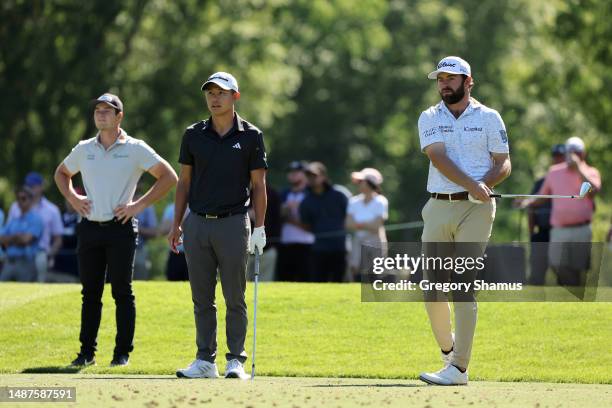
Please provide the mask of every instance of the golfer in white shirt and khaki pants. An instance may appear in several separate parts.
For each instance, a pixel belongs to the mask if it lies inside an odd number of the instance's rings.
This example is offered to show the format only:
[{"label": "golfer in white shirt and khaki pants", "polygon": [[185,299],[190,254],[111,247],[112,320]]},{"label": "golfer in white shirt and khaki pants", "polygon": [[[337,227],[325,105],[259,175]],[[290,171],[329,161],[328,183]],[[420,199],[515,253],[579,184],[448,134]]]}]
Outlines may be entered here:
[{"label": "golfer in white shirt and khaki pants", "polygon": [[[427,251],[436,247],[446,251],[450,248],[464,256],[463,250],[455,249],[467,247],[471,256],[482,256],[490,236],[495,215],[495,203],[489,196],[493,187],[505,179],[511,171],[508,142],[505,126],[498,112],[483,105],[470,96],[474,82],[469,64],[461,58],[452,56],[442,59],[435,70],[429,74],[428,79],[436,79],[442,101],[422,113],[418,123],[421,148],[430,160],[427,190],[432,195],[422,211],[424,226],[422,240],[426,256],[438,255]],[[435,373],[421,373],[420,379],[433,385],[465,385],[468,381],[467,369],[469,363],[477,316],[477,307],[473,292],[467,293],[452,293],[455,318],[455,335],[451,328],[450,308],[447,295],[440,292],[425,293],[426,306],[434,336],[441,350],[444,367]],[[458,270],[442,272],[425,271],[429,280],[452,281],[475,278],[475,274],[460,274]],[[469,201],[469,195],[482,203]]]}]

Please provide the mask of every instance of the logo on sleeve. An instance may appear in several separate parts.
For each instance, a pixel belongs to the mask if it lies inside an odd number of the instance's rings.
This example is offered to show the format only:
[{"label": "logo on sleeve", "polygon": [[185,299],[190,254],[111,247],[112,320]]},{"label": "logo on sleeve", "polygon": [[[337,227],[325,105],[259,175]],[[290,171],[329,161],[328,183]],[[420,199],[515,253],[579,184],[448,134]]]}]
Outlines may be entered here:
[{"label": "logo on sleeve", "polygon": [[500,135],[502,142],[502,143],[507,144],[508,140],[506,131],[502,129],[503,130],[499,130]]},{"label": "logo on sleeve", "polygon": [[437,132],[437,127],[435,127],[425,130],[423,134],[424,138],[427,138],[432,136],[436,134]]}]

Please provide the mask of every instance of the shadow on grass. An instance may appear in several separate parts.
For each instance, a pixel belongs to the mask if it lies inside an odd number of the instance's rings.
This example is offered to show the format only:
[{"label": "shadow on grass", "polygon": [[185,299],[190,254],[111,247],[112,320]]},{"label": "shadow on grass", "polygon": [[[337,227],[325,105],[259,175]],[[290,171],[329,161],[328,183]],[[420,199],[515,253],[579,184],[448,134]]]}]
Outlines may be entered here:
[{"label": "shadow on grass", "polygon": [[34,373],[39,374],[64,374],[79,373],[82,368],[70,366],[46,366],[44,367],[32,367],[24,369],[21,373],[28,374]]},{"label": "shadow on grass", "polygon": [[121,376],[107,376],[103,377],[97,376],[84,376],[80,379],[95,380],[162,380],[166,381],[171,380],[176,380],[182,382],[192,380],[195,382],[197,380],[201,381],[203,379],[177,379],[177,377],[168,375],[167,377],[150,377],[136,376],[139,374],[135,374],[134,376],[127,375]]},{"label": "shadow on grass", "polygon": [[421,387],[426,387],[429,385],[424,383],[423,384],[401,383],[394,384],[321,384],[308,386],[315,388],[334,388],[339,387],[337,388],[354,387],[368,387],[383,388],[406,387],[410,388]]}]

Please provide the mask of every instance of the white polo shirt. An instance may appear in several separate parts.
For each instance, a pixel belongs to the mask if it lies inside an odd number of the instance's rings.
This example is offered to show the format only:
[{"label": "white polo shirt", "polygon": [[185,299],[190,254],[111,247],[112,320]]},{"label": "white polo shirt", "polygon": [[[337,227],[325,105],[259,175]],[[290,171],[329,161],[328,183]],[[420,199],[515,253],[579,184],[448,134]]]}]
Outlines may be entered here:
[{"label": "white polo shirt", "polygon": [[64,164],[70,173],[81,173],[87,197],[92,203],[92,209],[87,219],[94,221],[108,221],[114,217],[113,211],[117,206],[131,202],[139,179],[142,174],[161,161],[161,157],[143,141],[129,136],[121,129],[121,134],[117,141],[106,150],[98,140],[98,136],[80,142],[64,160]]},{"label": "white polo shirt", "polygon": [[[447,155],[460,169],[475,180],[481,180],[494,164],[490,153],[509,153],[508,139],[504,123],[500,115],[496,110],[489,108],[472,98],[469,105],[458,119],[448,109],[443,101],[422,112],[418,122],[420,145],[422,150],[434,143],[444,143]],[[465,191],[465,188],[449,180],[430,162],[427,189],[430,193],[452,193]]]},{"label": "white polo shirt", "polygon": [[[388,220],[388,202],[387,198],[380,194],[378,194],[366,203],[364,194],[360,194],[349,199],[349,203],[347,209],[347,214],[351,215],[354,221],[358,223],[363,223],[375,221],[379,216],[384,220]],[[369,232],[361,230],[356,232],[356,237],[368,237]]]}]

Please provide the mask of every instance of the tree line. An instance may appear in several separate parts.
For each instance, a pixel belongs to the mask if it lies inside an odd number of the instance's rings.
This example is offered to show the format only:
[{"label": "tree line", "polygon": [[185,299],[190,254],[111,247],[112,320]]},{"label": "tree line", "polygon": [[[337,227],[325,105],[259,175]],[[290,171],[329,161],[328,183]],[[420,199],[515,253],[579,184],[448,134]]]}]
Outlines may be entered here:
[{"label": "tree line", "polygon": [[[420,151],[416,124],[420,112],[439,100],[434,83],[425,76],[445,55],[460,55],[470,62],[475,80],[474,96],[499,111],[507,124],[514,173],[500,188],[506,192],[528,192],[534,179],[544,173],[549,163],[549,148],[575,134],[586,140],[590,162],[602,171],[605,187],[599,204],[606,212],[610,194],[605,185],[612,157],[610,137],[612,110],[610,93],[612,27],[606,22],[612,4],[604,0],[590,0],[533,2],[526,0],[387,0],[236,0],[220,2],[201,0],[116,0],[83,2],[74,0],[7,0],[0,7],[0,87],[3,97],[0,106],[0,164],[0,198],[11,199],[11,188],[31,169],[50,176],[57,164],[79,140],[95,135],[88,101],[106,91],[117,92],[126,104],[124,126],[132,136],[142,138],[176,166],[182,132],[188,125],[208,116],[199,86],[209,74],[222,69],[235,74],[243,93],[237,111],[264,130],[270,163],[269,181],[277,187],[284,183],[284,166],[293,159],[320,160],[327,164],[334,182],[348,184],[350,171],[366,166],[379,168],[385,177],[384,190],[390,201],[391,221],[419,220],[425,192],[428,163]],[[509,239],[514,235],[515,219],[499,211],[498,234]],[[407,231],[395,239],[416,237]],[[54,187],[48,193],[59,199]]]}]

